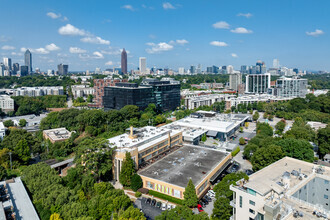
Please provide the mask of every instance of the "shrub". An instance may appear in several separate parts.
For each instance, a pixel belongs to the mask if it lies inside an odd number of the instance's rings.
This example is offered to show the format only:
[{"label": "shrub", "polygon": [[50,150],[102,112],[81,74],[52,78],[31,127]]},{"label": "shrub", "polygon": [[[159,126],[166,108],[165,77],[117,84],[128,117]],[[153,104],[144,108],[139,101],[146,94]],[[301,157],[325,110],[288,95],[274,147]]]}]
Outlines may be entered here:
[{"label": "shrub", "polygon": [[242,145],[244,145],[246,143],[244,138],[242,136],[239,140],[239,144]]},{"label": "shrub", "polygon": [[240,151],[240,147],[238,147],[233,151],[231,153],[232,157],[235,157]]},{"label": "shrub", "polygon": [[139,189],[143,186],[143,183],[141,178],[138,174],[134,174],[131,181],[131,189],[136,192]]},{"label": "shrub", "polygon": [[135,194],[135,198],[136,197],[138,198],[142,196],[142,193],[140,192],[136,192]]},{"label": "shrub", "polygon": [[183,200],[176,198],[173,197],[162,193],[151,190],[149,190],[149,194],[154,196],[155,197],[162,199],[167,200],[170,202],[177,204],[182,205]]}]

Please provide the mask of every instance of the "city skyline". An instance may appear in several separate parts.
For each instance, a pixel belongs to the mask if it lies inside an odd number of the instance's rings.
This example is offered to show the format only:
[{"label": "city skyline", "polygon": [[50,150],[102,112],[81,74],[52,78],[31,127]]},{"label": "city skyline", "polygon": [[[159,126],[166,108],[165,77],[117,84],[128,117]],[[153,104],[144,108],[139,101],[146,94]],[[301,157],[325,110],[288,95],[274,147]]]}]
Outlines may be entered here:
[{"label": "city skyline", "polygon": [[[12,58],[12,63],[24,64],[24,52],[28,49],[33,53],[33,68],[39,68],[43,70],[54,69],[60,63],[68,64],[71,71],[93,70],[97,67],[104,69],[120,66],[122,48],[126,48],[128,69],[137,69],[139,65],[139,57],[145,57],[148,61],[148,68],[155,66],[163,68],[167,67],[177,70],[180,66],[188,69],[190,65],[202,64],[202,69],[214,65],[233,65],[238,71],[241,65],[254,65],[257,60],[262,60],[266,62],[267,68],[272,67],[273,59],[278,59],[281,65],[289,67],[310,70],[330,70],[330,65],[327,61],[327,52],[330,48],[330,41],[327,35],[329,31],[330,23],[327,13],[327,9],[330,5],[329,1],[319,1],[317,5],[314,1],[295,2],[291,1],[259,2],[233,1],[229,2],[211,1],[204,5],[202,1],[137,1],[112,2],[104,1],[95,1],[92,6],[80,5],[76,1],[67,2],[63,8],[63,1],[51,2],[39,1],[37,8],[27,2],[21,0],[14,4],[7,0],[3,0],[2,4],[7,6],[0,18],[11,22],[3,22],[0,26],[3,31],[0,35],[0,56]],[[23,17],[25,22],[23,27],[21,23]],[[195,15],[200,12],[200,16]]]}]

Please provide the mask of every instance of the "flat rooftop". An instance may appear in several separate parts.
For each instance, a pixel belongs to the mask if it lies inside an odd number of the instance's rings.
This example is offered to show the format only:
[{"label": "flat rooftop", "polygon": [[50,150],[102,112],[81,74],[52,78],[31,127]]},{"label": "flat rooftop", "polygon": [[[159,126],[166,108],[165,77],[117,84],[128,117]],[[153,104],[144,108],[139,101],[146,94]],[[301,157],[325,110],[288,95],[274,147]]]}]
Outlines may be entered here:
[{"label": "flat rooftop", "polygon": [[227,154],[222,152],[206,148],[191,145],[187,146],[185,145],[176,151],[170,154],[146,168],[139,172],[139,175],[151,178],[182,187],[186,187],[190,177],[196,187],[210,172],[212,172],[219,163],[224,160]]},{"label": "flat rooftop", "polygon": [[[304,175],[308,175],[302,179],[303,180],[313,176],[316,172],[315,170],[321,166],[310,163],[296,159],[290,158],[291,157],[286,157],[280,160],[249,176],[249,180],[244,186],[248,188],[252,189],[259,193],[259,194],[264,195],[273,190],[278,193],[286,191],[285,187],[280,185],[279,183],[283,177],[284,173],[287,172],[291,174],[293,170],[297,171]],[[289,190],[293,188],[303,181],[298,178],[290,178],[290,184],[288,187]],[[323,173],[321,175],[330,179],[330,168],[326,167],[322,167]]]},{"label": "flat rooftop", "polygon": [[209,131],[210,130],[219,132],[226,133],[230,131],[250,117],[248,115],[240,114],[218,114],[214,117],[207,117],[201,118],[187,117],[183,119],[177,121],[172,124],[187,127],[204,129]]},{"label": "flat rooftop", "polygon": [[171,136],[173,136],[181,132],[180,130],[173,130],[163,127],[159,127],[147,126],[142,128],[134,129],[134,135],[136,135],[136,138],[132,139],[130,138],[128,133],[123,134],[112,138],[108,139],[110,148],[111,147],[115,147],[116,146],[118,151],[122,150],[129,151],[134,148],[137,147],[139,152],[155,144],[168,138],[168,136],[169,132]]},{"label": "flat rooftop", "polygon": [[54,141],[57,141],[69,139],[71,137],[71,133],[73,133],[69,131],[65,128],[58,128],[54,129],[46,130],[43,131],[48,137]]},{"label": "flat rooftop", "polygon": [[4,208],[6,209],[12,207],[16,215],[16,219],[29,220],[33,219],[34,220],[39,220],[39,217],[33,205],[23,184],[20,178],[21,177],[18,177],[13,179],[13,181],[6,181],[0,182],[0,186],[5,186],[8,190],[8,192],[10,199],[2,203],[3,206],[1,207],[0,208]]}]

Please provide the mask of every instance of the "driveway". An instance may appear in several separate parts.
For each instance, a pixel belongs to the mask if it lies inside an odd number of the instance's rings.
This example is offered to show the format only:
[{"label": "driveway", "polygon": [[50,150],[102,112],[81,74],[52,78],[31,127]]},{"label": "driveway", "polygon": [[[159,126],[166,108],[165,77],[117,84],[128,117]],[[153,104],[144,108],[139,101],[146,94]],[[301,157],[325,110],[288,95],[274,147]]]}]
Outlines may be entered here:
[{"label": "driveway", "polygon": [[248,169],[252,170],[252,164],[248,161],[244,159],[243,158],[243,150],[241,150],[233,159],[240,164],[240,170],[238,171],[243,171],[243,172]]}]

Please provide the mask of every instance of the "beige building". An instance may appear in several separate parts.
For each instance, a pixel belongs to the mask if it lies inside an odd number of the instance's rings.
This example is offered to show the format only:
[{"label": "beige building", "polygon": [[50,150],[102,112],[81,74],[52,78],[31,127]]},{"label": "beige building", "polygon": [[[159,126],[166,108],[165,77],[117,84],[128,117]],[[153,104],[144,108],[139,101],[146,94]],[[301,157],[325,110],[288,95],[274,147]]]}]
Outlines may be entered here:
[{"label": "beige building", "polygon": [[64,141],[70,138],[72,133],[65,128],[57,128],[55,129],[45,130],[43,131],[43,135],[44,139],[49,139],[51,142],[52,143],[63,141]]},{"label": "beige building", "polygon": [[321,219],[318,217],[329,219],[330,215],[329,200],[330,195],[329,191],[330,185],[330,168],[317,165],[288,157],[286,157],[278,161],[251,175],[248,181],[241,180],[235,185],[231,185],[230,188],[233,192],[233,200],[230,202],[233,207],[233,214],[232,219],[237,220],[249,220],[253,219],[260,220],[271,220],[275,219],[280,220],[298,219]]},{"label": "beige building", "polygon": [[164,152],[167,151],[175,146],[182,144],[182,132],[179,130],[173,130],[165,128],[159,127],[146,126],[142,128],[135,128],[131,127],[127,133],[108,139],[110,147],[116,147],[114,159],[114,179],[119,181],[119,176],[121,169],[123,161],[125,157],[126,152],[130,152],[132,158],[135,162],[137,168],[142,166],[149,161],[150,161]]},{"label": "beige building", "polygon": [[7,112],[7,113],[11,111],[14,111],[14,101],[10,96],[6,95],[0,95],[0,108],[3,112]]},{"label": "beige building", "polygon": [[184,199],[184,192],[188,182],[191,178],[196,189],[196,193],[199,198],[201,198],[209,188],[212,182],[214,182],[221,173],[228,165],[231,161],[231,155],[228,153],[224,153],[220,151],[193,145],[184,145],[184,146],[144,169],[138,172],[143,181],[143,187],[152,190],[180,199]]}]

